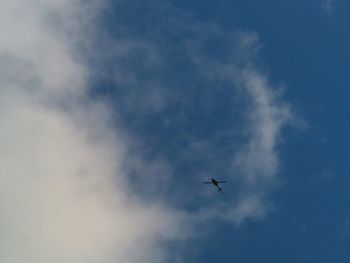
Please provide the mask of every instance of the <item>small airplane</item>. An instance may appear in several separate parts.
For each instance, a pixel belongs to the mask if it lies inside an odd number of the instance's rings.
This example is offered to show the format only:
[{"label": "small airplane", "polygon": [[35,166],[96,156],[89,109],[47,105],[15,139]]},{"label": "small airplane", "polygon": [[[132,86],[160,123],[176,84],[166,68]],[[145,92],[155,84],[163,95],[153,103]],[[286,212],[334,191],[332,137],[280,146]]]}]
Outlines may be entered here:
[{"label": "small airplane", "polygon": [[210,182],[204,182],[204,184],[212,184],[216,186],[218,188],[218,192],[222,192],[220,193],[223,194],[222,188],[220,187],[219,186],[220,183],[226,183],[226,181],[218,181],[213,178],[212,177]]}]

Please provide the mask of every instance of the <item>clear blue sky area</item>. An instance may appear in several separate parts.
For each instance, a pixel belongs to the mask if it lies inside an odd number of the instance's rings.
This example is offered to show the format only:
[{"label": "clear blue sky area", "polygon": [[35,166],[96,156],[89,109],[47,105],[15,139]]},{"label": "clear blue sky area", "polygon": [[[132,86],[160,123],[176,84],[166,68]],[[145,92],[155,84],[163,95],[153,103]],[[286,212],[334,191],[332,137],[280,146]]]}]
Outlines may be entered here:
[{"label": "clear blue sky area", "polygon": [[[223,61],[233,42],[229,36],[239,31],[255,32],[258,36],[261,47],[256,57],[257,62],[266,74],[273,86],[284,86],[283,98],[290,104],[303,126],[286,128],[278,145],[280,164],[278,173],[279,183],[269,195],[273,208],[260,220],[248,220],[239,226],[224,221],[212,222],[216,229],[201,242],[197,240],[186,243],[190,262],[247,263],[260,262],[277,263],[350,262],[350,209],[349,144],[350,124],[349,120],[350,76],[349,72],[350,58],[350,2],[343,0],[326,1],[318,0],[302,1],[273,0],[269,1],[255,0],[216,1],[208,0],[171,0],[166,3],[162,1],[150,1],[146,4],[130,1],[112,8],[106,13],[103,21],[108,31],[118,39],[156,46],[166,62],[162,66],[143,64],[143,52],[135,51],[127,56],[122,64],[123,70],[135,73],[140,83],[137,90],[113,86],[112,81],[102,77],[103,81],[95,95],[111,97],[119,116],[118,121],[123,122],[129,133],[139,139],[144,151],[146,160],[162,158],[171,164],[173,173],[178,175],[168,193],[163,195],[173,205],[189,211],[203,208],[209,202],[225,202],[225,198],[235,198],[236,184],[225,185],[225,196],[218,201],[196,195],[197,183],[207,175],[218,174],[228,180],[232,169],[230,156],[234,154],[241,136],[236,130],[243,122],[239,110],[244,101],[233,89],[226,89],[229,83],[204,80],[184,54],[185,46],[190,42],[200,46],[202,54],[211,61]],[[149,109],[138,99],[150,91],[151,87],[161,87],[161,94],[168,98],[165,105],[157,105],[163,110]],[[208,31],[187,29],[186,21],[196,21],[198,25],[218,28],[222,33],[201,33]],[[207,141],[207,148],[193,149],[193,141]],[[106,68],[107,76],[116,66],[112,59]],[[189,199],[172,197],[185,194]],[[211,86],[220,86],[219,91],[210,89]]]}]

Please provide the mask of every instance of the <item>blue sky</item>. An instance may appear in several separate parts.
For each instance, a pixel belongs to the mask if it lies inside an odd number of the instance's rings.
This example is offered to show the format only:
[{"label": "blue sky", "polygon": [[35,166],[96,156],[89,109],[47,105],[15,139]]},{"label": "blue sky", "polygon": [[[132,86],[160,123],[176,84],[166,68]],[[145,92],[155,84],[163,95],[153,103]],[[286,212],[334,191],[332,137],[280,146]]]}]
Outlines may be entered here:
[{"label": "blue sky", "polygon": [[[0,261],[6,263],[20,262],[37,263],[90,263],[237,262],[349,262],[350,212],[348,208],[348,139],[350,132],[347,116],[350,78],[348,72],[350,37],[347,33],[349,2],[338,0],[282,1],[232,1],[186,0],[112,1],[34,0],[29,7],[25,0],[5,1],[0,12],[3,22],[0,26],[0,117],[5,125],[0,130],[0,159],[3,164],[0,169]],[[215,188],[202,183],[212,177],[226,181],[223,195],[218,194]]]}]

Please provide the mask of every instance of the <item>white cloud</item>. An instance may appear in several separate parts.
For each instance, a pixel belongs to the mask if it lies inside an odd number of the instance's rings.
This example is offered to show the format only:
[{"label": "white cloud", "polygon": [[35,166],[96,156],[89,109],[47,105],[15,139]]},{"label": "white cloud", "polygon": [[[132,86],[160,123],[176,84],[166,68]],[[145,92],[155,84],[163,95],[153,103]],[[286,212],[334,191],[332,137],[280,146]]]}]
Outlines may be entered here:
[{"label": "white cloud", "polygon": [[[92,3],[67,1],[16,1],[2,1],[0,13],[0,51],[1,63],[0,117],[2,121],[0,132],[0,213],[0,261],[6,263],[26,262],[30,263],[59,262],[85,263],[90,262],[162,262],[165,256],[161,241],[183,237],[182,226],[186,215],[166,208],[161,204],[142,201],[128,193],[128,184],[121,166],[126,148],[125,139],[111,125],[108,110],[104,105],[90,101],[86,96],[88,68],[77,61],[75,44],[85,38],[85,28],[94,14],[91,10],[98,6]],[[81,6],[87,7],[81,12]]]}]

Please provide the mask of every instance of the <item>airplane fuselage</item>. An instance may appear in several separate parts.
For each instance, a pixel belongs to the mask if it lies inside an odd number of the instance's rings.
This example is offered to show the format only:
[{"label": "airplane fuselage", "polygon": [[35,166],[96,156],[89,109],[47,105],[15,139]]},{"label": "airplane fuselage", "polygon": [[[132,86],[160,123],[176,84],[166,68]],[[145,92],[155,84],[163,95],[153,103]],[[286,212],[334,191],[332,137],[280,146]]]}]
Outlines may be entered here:
[{"label": "airplane fuselage", "polygon": [[221,187],[219,187],[219,185],[218,181],[213,178],[211,178],[213,184],[218,188],[218,192],[224,193],[223,192]]},{"label": "airplane fuselage", "polygon": [[213,184],[218,187],[218,182],[213,178],[211,178]]}]

